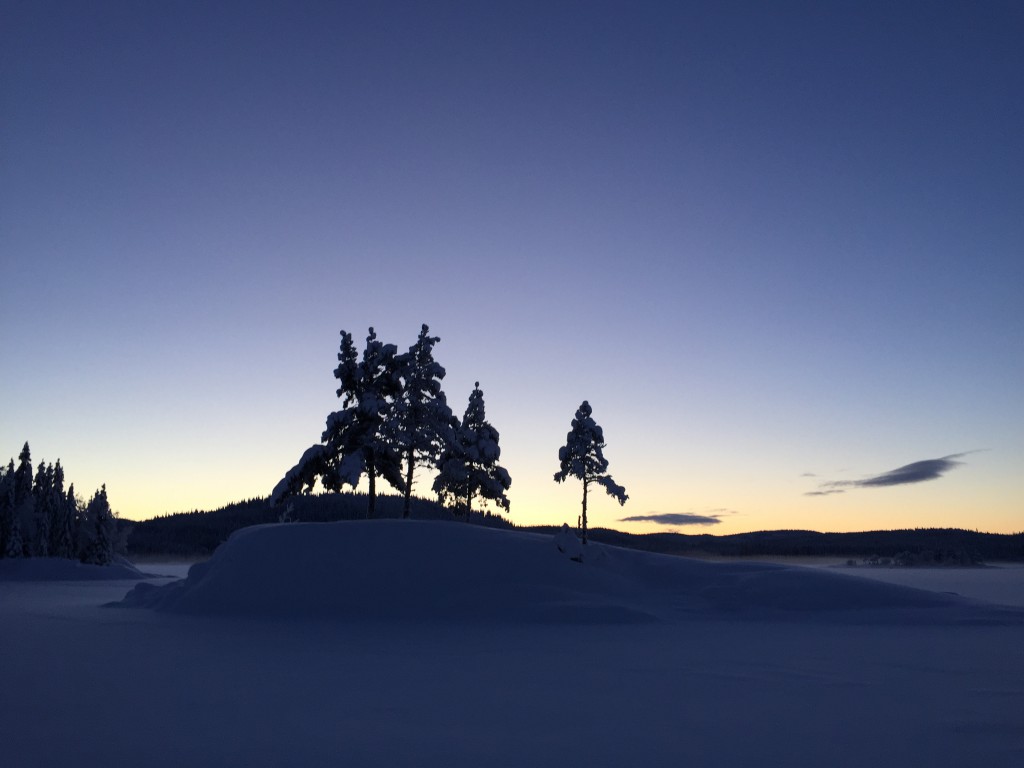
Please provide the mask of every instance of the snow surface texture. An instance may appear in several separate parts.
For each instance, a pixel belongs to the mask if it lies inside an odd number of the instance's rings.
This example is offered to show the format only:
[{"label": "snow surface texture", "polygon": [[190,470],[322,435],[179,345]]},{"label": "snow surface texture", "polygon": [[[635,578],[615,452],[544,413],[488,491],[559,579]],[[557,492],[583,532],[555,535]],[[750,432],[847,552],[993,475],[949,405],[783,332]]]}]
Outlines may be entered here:
[{"label": "snow surface texture", "polygon": [[[445,523],[343,523],[350,541],[328,561],[330,526],[285,525],[251,530],[232,539],[208,565],[162,594],[181,597],[172,611],[100,608],[126,595],[136,580],[0,581],[0,765],[45,768],[271,766],[557,767],[804,766],[924,765],[1017,768],[1024,764],[1024,626],[999,608],[910,590],[870,592],[886,601],[883,621],[859,621],[870,609],[806,610],[808,603],[867,600],[861,580],[808,569],[705,563],[588,547],[582,565],[557,550],[553,539]],[[532,583],[525,574],[500,575],[501,568],[533,564],[548,575],[572,580],[559,597],[587,611],[544,613],[532,623],[475,619],[469,611],[435,622],[405,620],[412,598],[400,598],[384,621],[338,620],[329,592],[396,590],[399,583],[433,594],[410,583],[425,562],[443,570],[443,587],[516,606],[515,583]],[[749,612],[758,595],[778,592],[781,578],[799,596],[783,602],[799,606]],[[605,605],[627,605],[636,614],[671,619],[626,623],[580,623],[580,613],[622,620],[622,611],[604,612]],[[276,591],[246,607],[249,616],[231,616],[222,602],[276,583]],[[660,577],[690,578],[638,603],[636,593]],[[288,618],[280,596],[302,591],[306,616]],[[257,567],[247,559],[265,545],[269,559]],[[181,614],[187,603],[205,615]],[[822,621],[825,613],[847,619]]]},{"label": "snow surface texture", "polygon": [[130,562],[122,558],[116,558],[112,564],[104,566],[89,564],[62,558],[18,558],[16,559],[0,559],[0,582],[9,581],[68,581],[91,580],[119,580],[153,578],[152,574],[143,573]]},{"label": "snow surface texture", "polygon": [[382,521],[251,526],[234,533],[209,561],[193,566],[186,580],[163,586],[142,583],[127,595],[122,605],[198,614],[327,617],[348,621],[373,620],[546,623],[626,623],[679,620],[711,615],[757,618],[959,622],[968,621],[1024,623],[1024,611],[826,571],[761,563],[712,563],[590,544],[582,552],[568,544],[566,528],[555,537],[442,522]]}]

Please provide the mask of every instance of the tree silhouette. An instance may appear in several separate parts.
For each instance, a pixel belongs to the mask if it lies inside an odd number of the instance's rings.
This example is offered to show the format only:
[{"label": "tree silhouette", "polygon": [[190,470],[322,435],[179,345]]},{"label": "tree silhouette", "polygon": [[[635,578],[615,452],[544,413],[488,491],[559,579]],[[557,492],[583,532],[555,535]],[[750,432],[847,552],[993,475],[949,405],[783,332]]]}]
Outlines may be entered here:
[{"label": "tree silhouette", "polygon": [[343,330],[335,377],[341,382],[336,394],[342,399],[343,408],[328,415],[320,443],[309,448],[271,493],[271,502],[276,504],[292,494],[311,490],[318,478],[328,491],[339,491],[345,483],[355,488],[364,473],[368,478],[367,517],[375,517],[377,476],[382,477],[398,490],[404,491],[400,457],[391,419],[393,399],[401,392],[401,383],[395,360],[397,346],[380,342],[371,326],[360,361],[351,334]]},{"label": "tree silhouette", "polygon": [[105,485],[95,493],[88,505],[82,504],[75,494],[73,484],[64,490],[64,470],[59,458],[53,465],[41,461],[33,478],[30,447],[26,442],[21,452],[17,470],[12,459],[6,468],[0,466],[0,558],[43,557],[59,557],[104,565],[110,563],[120,544],[118,524],[109,504]]},{"label": "tree silhouette", "polygon": [[17,475],[12,458],[7,469],[0,474],[0,557],[21,557],[23,546],[20,530],[20,524],[17,514],[17,490],[16,481]]},{"label": "tree silhouette", "polygon": [[83,563],[99,565],[108,565],[113,561],[115,547],[116,525],[108,500],[105,485],[90,499],[85,511],[84,523],[81,531],[80,558]]},{"label": "tree silhouette", "polygon": [[554,480],[560,483],[570,476],[580,479],[583,484],[582,513],[582,543],[587,544],[587,506],[588,488],[591,483],[595,483],[605,488],[608,494],[624,505],[628,497],[623,487],[616,484],[607,473],[608,463],[603,454],[605,445],[602,428],[592,419],[592,409],[587,401],[583,401],[572,422],[566,445],[559,449],[560,471],[554,474]]},{"label": "tree silhouette", "polygon": [[72,556],[74,536],[75,509],[68,501],[64,486],[64,473],[59,458],[53,468],[53,478],[50,490],[50,508],[52,517],[51,540],[51,554],[57,557],[68,558]]},{"label": "tree silhouette", "polygon": [[33,475],[30,446],[26,441],[19,456],[19,463],[15,473],[15,497],[11,535],[8,542],[6,556],[11,557],[32,556],[33,552],[32,546],[34,535],[35,511],[33,492]]},{"label": "tree silhouette", "polygon": [[53,484],[53,466],[40,461],[35,477],[33,488],[33,530],[32,552],[35,556],[48,557],[51,553],[51,526],[53,517],[51,509],[51,496]]},{"label": "tree silhouette", "polygon": [[433,359],[433,347],[441,338],[429,335],[429,327],[424,323],[416,342],[406,353],[395,358],[402,383],[401,393],[395,402],[395,433],[405,461],[405,488],[402,518],[409,518],[413,477],[417,464],[437,465],[444,447],[453,439],[452,424],[452,413],[441,387],[441,381],[445,376],[445,369]]},{"label": "tree silhouette", "polygon": [[446,447],[439,464],[440,471],[433,486],[442,502],[462,508],[463,514],[468,521],[471,512],[473,499],[478,496],[486,501],[491,500],[508,512],[510,505],[505,492],[509,489],[511,482],[508,472],[497,463],[500,457],[499,432],[486,420],[483,394],[477,381],[463,418],[455,431],[454,440]]}]

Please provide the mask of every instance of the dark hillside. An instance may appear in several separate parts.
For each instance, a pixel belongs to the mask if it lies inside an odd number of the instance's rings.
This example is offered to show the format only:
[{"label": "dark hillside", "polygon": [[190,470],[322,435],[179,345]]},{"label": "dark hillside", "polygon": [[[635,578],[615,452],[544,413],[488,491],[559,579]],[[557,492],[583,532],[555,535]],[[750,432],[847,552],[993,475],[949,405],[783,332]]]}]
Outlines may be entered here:
[{"label": "dark hillside", "polygon": [[[1024,561],[1024,533],[1006,535],[956,529],[924,529],[838,533],[806,531],[767,531],[720,536],[671,533],[632,534],[600,527],[589,532],[593,541],[666,554],[741,557],[803,556],[834,557],[909,565],[968,565],[991,561]],[[178,513],[138,522],[120,521],[131,526],[127,542],[129,556],[137,558],[171,557],[176,558],[205,558],[236,529],[251,525],[278,522],[290,505],[289,519],[296,521],[315,522],[364,519],[367,501],[364,494],[340,493],[297,496],[281,507],[272,508],[265,499],[253,499],[228,505],[215,511]],[[431,500],[413,498],[412,517],[416,519],[453,520],[451,510]],[[397,496],[378,496],[377,518],[400,518],[402,499]],[[517,527],[503,515],[475,514],[474,523],[510,528]],[[554,533],[555,526],[533,526],[525,530]]]},{"label": "dark hillside", "polygon": [[[205,558],[235,530],[252,525],[281,522],[282,515],[287,514],[290,520],[305,522],[327,522],[365,518],[367,501],[365,494],[338,493],[295,496],[282,506],[272,508],[266,499],[255,499],[234,503],[213,511],[198,511],[177,513],[132,523],[127,542],[129,556],[137,558],[170,557]],[[431,500],[412,498],[412,518],[423,520],[453,520],[451,510]],[[377,496],[376,517],[398,519],[402,513],[402,498],[398,496]],[[512,527],[510,523],[498,515],[476,514],[473,521],[489,525]]]}]

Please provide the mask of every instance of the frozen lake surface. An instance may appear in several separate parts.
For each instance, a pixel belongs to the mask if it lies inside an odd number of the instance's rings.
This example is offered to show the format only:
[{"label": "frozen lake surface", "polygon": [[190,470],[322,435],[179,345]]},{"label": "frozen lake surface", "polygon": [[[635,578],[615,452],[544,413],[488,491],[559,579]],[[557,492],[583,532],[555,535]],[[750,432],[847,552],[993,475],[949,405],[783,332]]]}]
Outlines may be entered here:
[{"label": "frozen lake surface", "polygon": [[[136,581],[0,581],[0,713],[6,766],[283,766],[506,766],[853,765],[879,764],[1024,766],[1024,625],[1020,611],[949,598],[936,591],[905,590],[860,579],[839,579],[815,569],[729,566],[610,550],[581,565],[564,560],[548,538],[437,524],[343,523],[347,528],[271,526],[220,548],[204,578],[177,583],[159,610],[100,606],[124,598]],[[414,605],[430,598],[435,571],[443,581],[461,575],[437,620]],[[373,594],[393,601],[390,607],[353,619],[374,604]],[[253,572],[265,544],[277,554]],[[513,565],[532,568],[534,575],[503,571]],[[878,611],[864,605],[865,596],[882,601]],[[548,600],[545,610],[527,610],[532,602]],[[477,615],[474,600],[493,603]],[[653,589],[650,577],[673,582]]]},{"label": "frozen lake surface", "polygon": [[1014,563],[997,563],[989,566],[979,567],[955,567],[913,568],[861,566],[839,569],[849,574],[932,591],[956,594],[971,598],[997,603],[1024,607],[1024,564]]}]

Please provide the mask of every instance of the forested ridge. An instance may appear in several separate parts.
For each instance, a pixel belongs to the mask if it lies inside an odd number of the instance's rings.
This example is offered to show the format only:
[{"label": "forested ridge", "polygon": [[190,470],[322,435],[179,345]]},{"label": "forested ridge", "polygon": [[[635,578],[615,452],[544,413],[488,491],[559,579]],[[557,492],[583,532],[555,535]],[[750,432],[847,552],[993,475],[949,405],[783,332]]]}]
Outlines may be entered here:
[{"label": "forested ridge", "polygon": [[992,561],[1024,561],[1024,533],[996,534],[960,529],[917,528],[913,529],[834,533],[798,530],[763,531],[719,536],[707,534],[692,535],[676,533],[631,534],[609,529],[595,529],[590,536],[594,541],[660,553],[683,555],[715,555],[733,557],[791,556],[796,557],[839,557],[881,565],[972,565]]},{"label": "forested ridge", "polygon": [[[170,514],[144,521],[132,522],[128,536],[128,548],[131,557],[146,558],[170,556],[192,558],[207,558],[233,531],[252,525],[282,522],[325,522],[366,519],[367,496],[361,493],[338,492],[315,494],[302,494],[291,497],[285,505],[275,507],[265,498],[256,498],[230,504],[212,511],[194,511]],[[455,520],[458,512],[433,500],[411,497],[411,517],[423,520]],[[404,498],[400,495],[379,495],[376,500],[375,518],[394,519],[403,517]],[[474,512],[470,520],[483,524],[509,528],[514,527],[504,517],[486,512]]]},{"label": "forested ridge", "polygon": [[[859,561],[895,561],[902,556],[902,565],[958,565],[994,561],[1024,561],[1024,534],[995,534],[959,529],[918,529],[845,533],[825,533],[810,531],[765,531],[721,536],[667,532],[635,534],[599,527],[588,534],[593,541],[647,551],[679,555],[710,555],[744,557],[773,556],[809,556],[850,558]],[[138,558],[174,557],[205,558],[234,531],[247,526],[282,521],[320,522],[365,519],[366,496],[356,492],[292,496],[284,510],[272,507],[266,499],[257,498],[230,504],[217,510],[177,513],[137,522],[120,521],[131,526],[128,536],[129,555]],[[411,518],[455,521],[457,512],[432,500],[412,497]],[[474,513],[471,523],[546,533],[556,532],[555,526],[519,527],[498,514]],[[402,518],[403,498],[398,495],[381,495],[377,501],[377,518]]]}]

